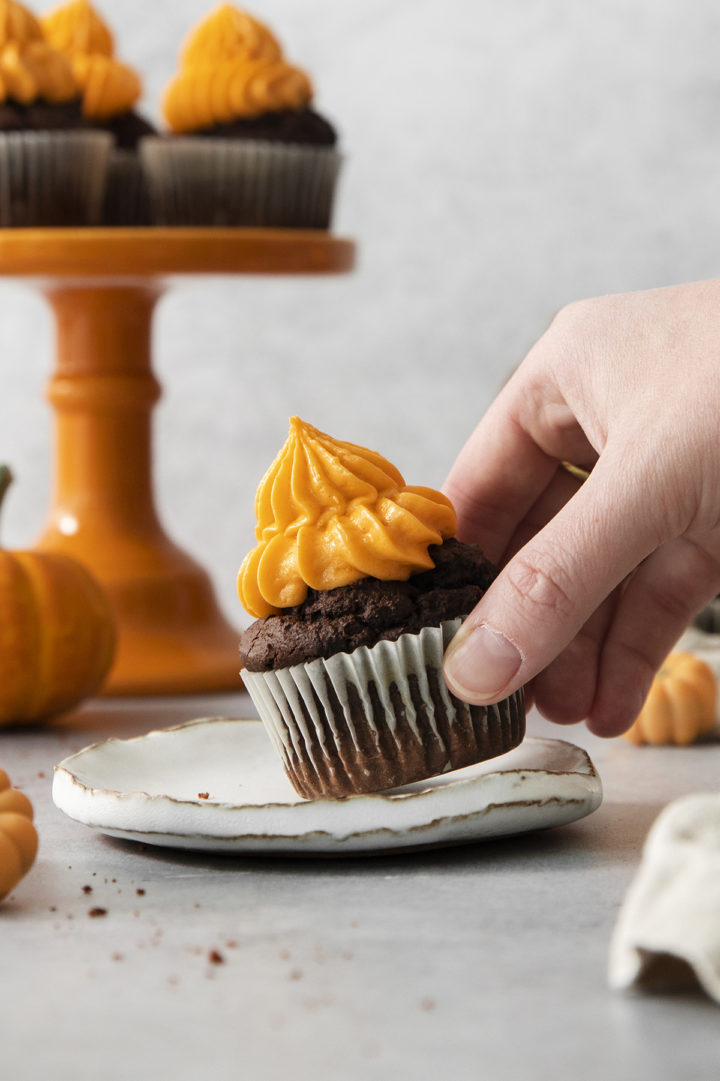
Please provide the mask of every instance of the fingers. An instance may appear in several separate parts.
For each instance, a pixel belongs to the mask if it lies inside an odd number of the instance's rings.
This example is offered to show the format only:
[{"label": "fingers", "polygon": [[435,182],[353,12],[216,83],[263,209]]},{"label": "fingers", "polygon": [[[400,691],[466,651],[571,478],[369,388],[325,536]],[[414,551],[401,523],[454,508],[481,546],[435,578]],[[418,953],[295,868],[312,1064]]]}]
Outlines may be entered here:
[{"label": "fingers", "polygon": [[620,597],[602,649],[599,666],[596,695],[587,715],[588,727],[599,736],[619,735],[630,726],[640,710],[658,668],[692,618],[720,590],[720,538],[711,534],[701,543],[683,538],[673,540],[652,554],[629,580]]},{"label": "fingers", "polygon": [[533,698],[539,712],[548,719],[561,724],[573,724],[585,720],[589,715],[596,697],[599,675],[600,659],[604,641],[614,615],[621,587],[617,588],[597,609],[563,651],[544,669],[532,681]]},{"label": "fingers", "polygon": [[518,523],[513,534],[508,541],[505,549],[499,561],[500,566],[514,555],[540,531],[578,491],[581,481],[557,463],[555,473],[545,489],[538,497],[523,519]]},{"label": "fingers", "polygon": [[567,646],[614,589],[661,542],[653,522],[652,509],[637,505],[621,470],[614,468],[613,455],[603,455],[592,475],[555,517],[512,558],[460,629],[445,655],[445,678],[452,692],[467,701],[483,705],[507,696],[550,664]]},{"label": "fingers", "polygon": [[594,454],[577,423],[546,373],[542,379],[537,379],[532,365],[523,366],[502,391],[460,453],[445,482],[444,490],[454,504],[458,517],[458,537],[476,543],[493,562],[499,562],[518,527],[555,475],[559,460],[564,458],[594,460]]}]

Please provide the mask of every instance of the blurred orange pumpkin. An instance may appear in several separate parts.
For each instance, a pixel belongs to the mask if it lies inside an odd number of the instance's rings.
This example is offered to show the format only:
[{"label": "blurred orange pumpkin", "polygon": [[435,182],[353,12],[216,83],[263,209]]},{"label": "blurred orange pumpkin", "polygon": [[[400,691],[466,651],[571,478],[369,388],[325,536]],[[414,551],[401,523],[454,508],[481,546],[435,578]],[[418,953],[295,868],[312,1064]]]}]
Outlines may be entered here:
[{"label": "blurred orange pumpkin", "polygon": [[29,870],[33,863],[37,852],[38,842],[37,834],[33,822],[33,808],[28,798],[20,791],[11,787],[7,774],[0,769],[0,901],[6,896]]},{"label": "blurred orange pumpkin", "polygon": [[710,667],[698,657],[686,652],[677,652],[669,655],[663,663],[652,684],[643,708],[625,737],[636,744],[666,744],[687,745],[714,727],[717,692],[716,679]]},{"label": "blurred orange pumpkin", "polygon": [[[65,554],[42,551],[0,551],[0,725],[31,722],[50,717],[75,705],[98,690],[111,665],[115,643],[114,624],[108,600],[101,588],[85,567]],[[12,478],[8,468],[0,465],[0,503]]]}]

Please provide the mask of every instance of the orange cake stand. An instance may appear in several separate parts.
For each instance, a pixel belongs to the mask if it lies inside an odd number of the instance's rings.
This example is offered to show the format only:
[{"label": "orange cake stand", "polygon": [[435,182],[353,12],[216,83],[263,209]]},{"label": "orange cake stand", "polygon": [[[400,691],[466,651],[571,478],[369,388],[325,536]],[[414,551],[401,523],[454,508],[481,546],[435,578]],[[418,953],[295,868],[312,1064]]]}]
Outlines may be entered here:
[{"label": "orange cake stand", "polygon": [[83,561],[108,591],[118,626],[118,655],[102,693],[113,695],[179,694],[239,690],[238,632],[223,618],[207,572],[168,538],[158,518],[153,499],[151,415],[161,392],[151,366],[150,335],[153,309],[169,280],[175,275],[324,274],[347,272],[354,264],[354,243],[323,232],[294,230],[149,228],[129,229],[55,229],[0,230],[0,275],[30,279],[48,298],[56,316],[58,361],[48,389],[55,416],[54,482],[49,521],[37,546],[62,551]]}]

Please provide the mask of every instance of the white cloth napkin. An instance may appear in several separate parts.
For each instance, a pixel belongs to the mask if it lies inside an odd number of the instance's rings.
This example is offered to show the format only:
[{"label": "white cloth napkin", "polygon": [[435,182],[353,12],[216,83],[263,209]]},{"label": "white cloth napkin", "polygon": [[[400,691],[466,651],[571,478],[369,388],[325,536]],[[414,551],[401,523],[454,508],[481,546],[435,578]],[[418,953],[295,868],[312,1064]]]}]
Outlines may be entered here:
[{"label": "white cloth napkin", "polygon": [[720,793],[689,795],[670,804],[658,816],[647,837],[640,867],[623,903],[611,941],[609,965],[609,983],[614,989],[662,990],[698,984],[720,1005]]}]

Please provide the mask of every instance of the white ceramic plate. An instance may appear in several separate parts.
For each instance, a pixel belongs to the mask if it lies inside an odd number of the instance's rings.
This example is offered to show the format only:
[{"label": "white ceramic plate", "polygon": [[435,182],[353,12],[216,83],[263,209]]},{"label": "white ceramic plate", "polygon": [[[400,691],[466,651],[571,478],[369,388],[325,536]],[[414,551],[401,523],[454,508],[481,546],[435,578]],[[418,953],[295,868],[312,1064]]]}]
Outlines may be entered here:
[{"label": "white ceramic plate", "polygon": [[499,758],[384,793],[333,800],[304,800],[295,793],[259,721],[208,717],[129,740],[110,739],[86,748],[55,766],[53,798],[57,806],[72,818],[110,835],[157,845],[228,853],[341,855],[463,843],[565,824],[593,812],[602,800],[601,782],[586,752],[568,742],[528,737],[521,746]]}]

